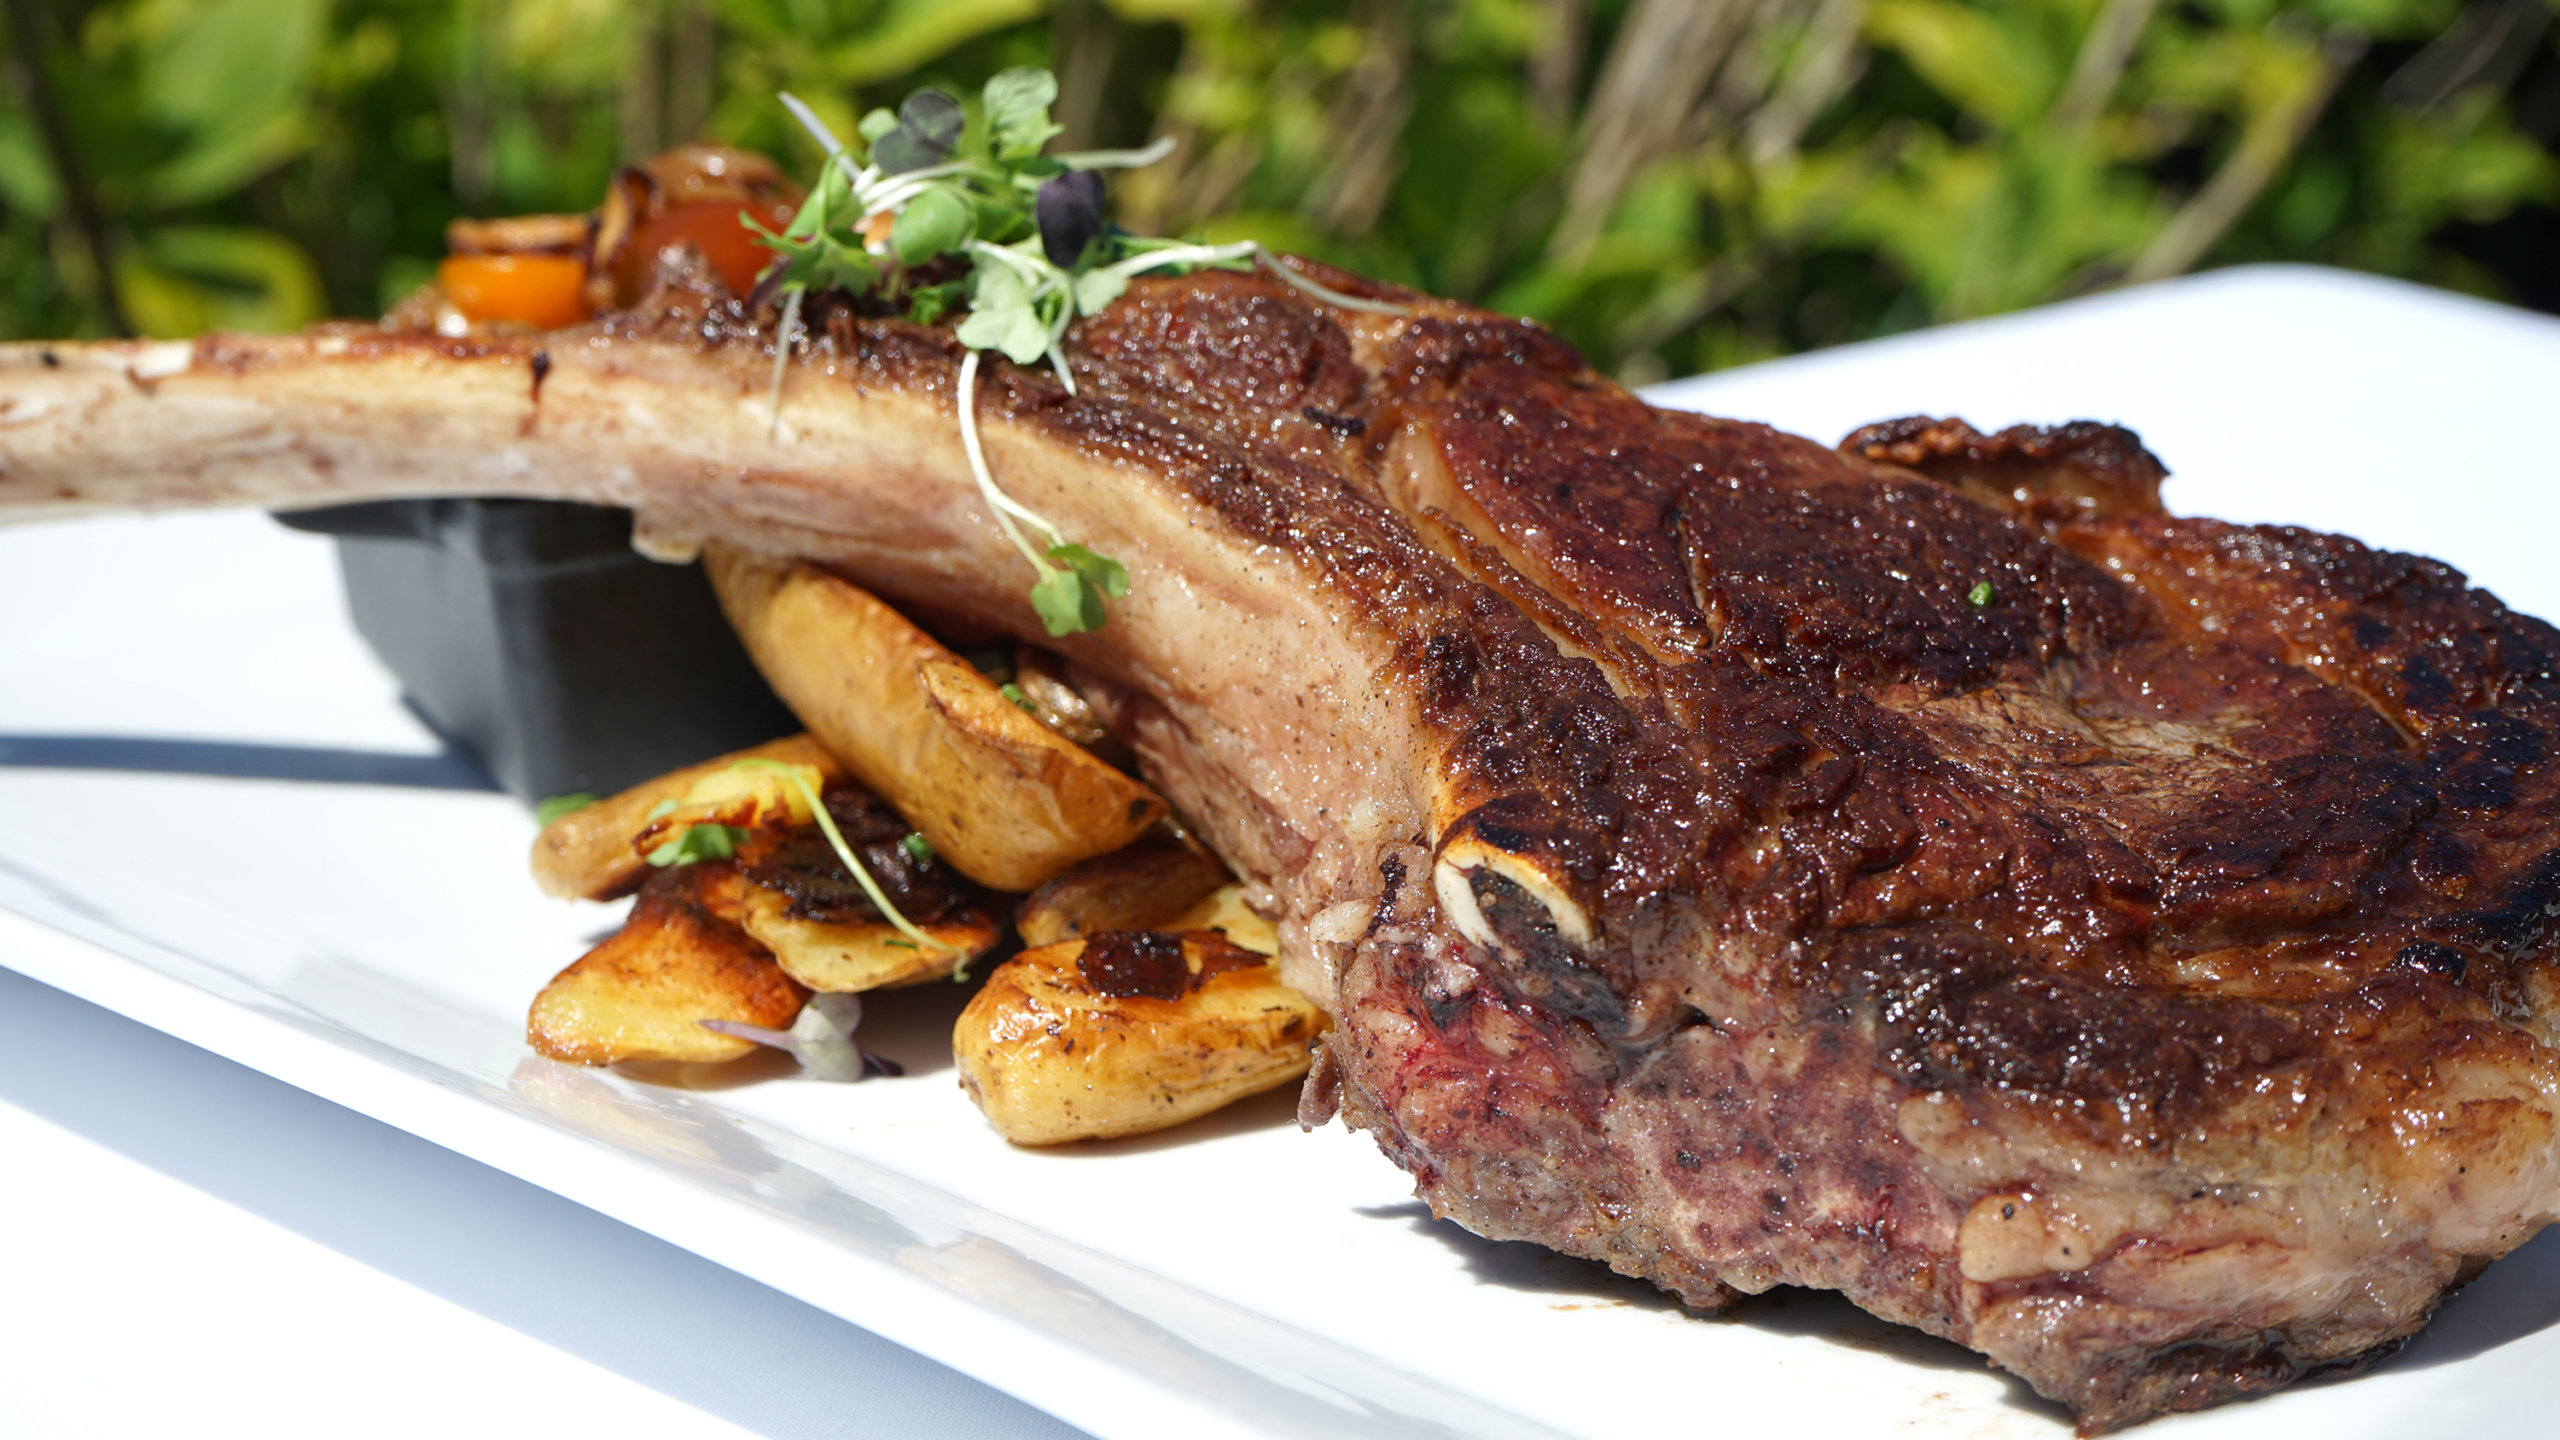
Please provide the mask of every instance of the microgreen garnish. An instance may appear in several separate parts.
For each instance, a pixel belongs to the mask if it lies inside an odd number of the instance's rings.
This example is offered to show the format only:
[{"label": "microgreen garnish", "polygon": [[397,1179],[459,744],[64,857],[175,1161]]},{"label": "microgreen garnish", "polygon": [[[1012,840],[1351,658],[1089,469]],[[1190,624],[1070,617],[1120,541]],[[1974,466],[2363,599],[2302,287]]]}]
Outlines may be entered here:
[{"label": "microgreen garnish", "polygon": [[936,857],[936,852],[928,838],[920,832],[909,832],[901,841],[901,847],[913,862],[921,866],[932,863]]},{"label": "microgreen garnish", "polygon": [[539,824],[546,827],[563,816],[585,808],[595,803],[598,797],[591,792],[574,792],[542,798],[535,806],[535,815]]},{"label": "microgreen garnish", "polygon": [[737,844],[746,837],[746,830],[721,824],[692,824],[676,837],[662,843],[650,851],[645,858],[648,864],[661,869],[706,861],[730,859],[734,856]]},{"label": "microgreen garnish", "polygon": [[998,687],[1000,695],[1005,699],[1026,713],[1036,717],[1039,713],[1039,707],[1020,688],[1017,683],[1007,682]]},{"label": "microgreen garnish", "polygon": [[959,953],[958,948],[939,941],[913,924],[896,907],[846,839],[823,803],[822,798],[798,767],[767,759],[751,758],[734,762],[732,768],[761,770],[779,773],[801,792],[826,840],[878,912],[903,935],[925,948]]},{"label": "microgreen garnish", "polygon": [[[969,311],[955,335],[968,348],[958,376],[957,407],[969,467],[1000,530],[1036,572],[1029,598],[1050,636],[1098,630],[1130,583],[1124,566],[1066,538],[1058,526],[1006,495],[995,482],[980,440],[975,412],[981,353],[992,349],[1024,368],[1047,362],[1071,396],[1077,383],[1060,345],[1073,320],[1100,312],[1145,271],[1261,267],[1292,287],[1339,309],[1402,315],[1406,307],[1340,294],[1288,268],[1257,242],[1203,245],[1133,236],[1108,223],[1101,170],[1148,165],[1170,153],[1169,139],[1140,150],[1042,155],[1042,148],[1061,131],[1048,116],[1058,85],[1046,70],[1015,67],[995,75],[982,90],[980,134],[971,139],[960,102],[939,90],[917,90],[894,112],[874,109],[857,127],[865,153],[858,158],[803,102],[787,93],[780,100],[823,148],[826,169],[785,232],[759,231],[776,254],[749,299],[759,306],[780,296],[770,422],[778,436],[785,362],[803,338],[801,299],[819,289],[905,301],[912,320],[932,325],[965,299]],[[965,278],[910,287],[911,271],[948,260],[966,264]]]},{"label": "microgreen garnish", "polygon": [[1987,607],[1995,597],[1994,586],[1987,580],[1976,583],[1968,592],[1966,597],[1969,604],[1977,608]]},{"label": "microgreen garnish", "polygon": [[904,1069],[895,1062],[864,1051],[853,1041],[864,1011],[859,996],[852,994],[820,993],[809,998],[789,1032],[723,1019],[703,1019],[696,1022],[705,1029],[791,1052],[804,1070],[817,1078],[833,1081],[858,1081],[869,1075],[900,1076]]}]

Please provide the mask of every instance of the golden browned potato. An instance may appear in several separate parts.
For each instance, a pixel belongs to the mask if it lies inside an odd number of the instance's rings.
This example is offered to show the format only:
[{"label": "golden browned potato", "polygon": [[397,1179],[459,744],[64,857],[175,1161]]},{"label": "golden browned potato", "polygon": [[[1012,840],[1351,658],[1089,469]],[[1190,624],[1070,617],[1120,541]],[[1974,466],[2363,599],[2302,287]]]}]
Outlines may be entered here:
[{"label": "golden browned potato", "polygon": [[[632,892],[650,872],[639,839],[654,828],[708,821],[716,810],[730,817],[746,806],[786,808],[805,821],[805,804],[771,772],[736,771],[731,768],[742,759],[760,759],[809,768],[821,791],[845,776],[844,766],[810,736],[798,734],[669,773],[559,817],[542,830],[532,849],[532,869],[539,886],[556,897],[604,900]],[[745,818],[723,818],[722,823],[746,823]],[[676,807],[659,815],[661,806]]]},{"label": "golden browned potato", "polygon": [[705,551],[705,565],[727,613],[768,682],[822,743],[923,834],[952,866],[980,883],[999,890],[1030,890],[1076,861],[1122,848],[1166,813],[1154,792],[1059,736],[1005,697],[999,688],[880,600],[817,566],[776,566],[715,545]]},{"label": "golden browned potato", "polygon": [[1204,850],[1161,833],[1139,844],[1083,861],[1059,873],[1020,903],[1014,921],[1025,946],[1037,947],[1104,930],[1211,928],[1207,926],[1178,926],[1171,923],[1211,895],[1229,878],[1223,865]]},{"label": "golden browned potato", "polygon": [[953,1040],[963,1087],[1002,1135],[1018,1144],[1039,1145],[1140,1133],[1179,1123],[1303,1075],[1326,1018],[1310,1000],[1280,983],[1276,966],[1211,932],[1109,931],[1028,951],[999,967],[962,1013]]},{"label": "golden browned potato", "polygon": [[557,1060],[593,1066],[635,1060],[716,1061],[735,1059],[754,1050],[754,1044],[702,1028],[702,1019],[724,1019],[772,1029],[788,1029],[808,995],[733,918],[743,887],[733,866],[704,863],[661,872],[643,886],[623,929],[561,972],[535,999],[528,1016],[528,1041],[538,1052]]},{"label": "golden browned potato", "polygon": [[1217,930],[1242,948],[1267,956],[1276,954],[1278,948],[1275,924],[1245,904],[1243,884],[1231,880],[1157,928],[1173,930]]},{"label": "golden browned potato", "polygon": [[813,991],[853,992],[947,978],[956,966],[991,950],[1003,934],[997,918],[982,908],[971,907],[919,924],[920,929],[947,948],[938,950],[918,945],[885,921],[833,922],[793,915],[790,896],[750,883],[745,892],[740,921],[747,933],[770,950],[787,974]]}]

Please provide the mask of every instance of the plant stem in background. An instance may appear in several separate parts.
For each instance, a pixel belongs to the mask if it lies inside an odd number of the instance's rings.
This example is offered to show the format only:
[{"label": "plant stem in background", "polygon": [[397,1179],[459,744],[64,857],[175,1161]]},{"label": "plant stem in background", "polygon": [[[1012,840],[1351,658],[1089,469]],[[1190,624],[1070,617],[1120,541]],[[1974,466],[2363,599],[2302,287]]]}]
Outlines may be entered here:
[{"label": "plant stem in background", "polygon": [[1767,0],[1637,0],[1610,51],[1584,117],[1561,219],[1547,248],[1550,260],[1565,261],[1586,252],[1608,225],[1620,197],[1645,168],[1682,146],[1692,116],[1746,27],[1751,11]]},{"label": "plant stem in background", "polygon": [[4,0],[12,50],[8,67],[32,118],[61,192],[64,211],[91,265],[95,292],[90,299],[109,332],[119,336],[132,333],[115,288],[114,258],[108,233],[85,174],[66,132],[43,59],[49,48],[32,0]]},{"label": "plant stem in background", "polygon": [[2080,46],[2069,81],[2050,114],[2050,124],[2062,134],[2073,137],[2083,135],[2103,113],[2133,53],[2135,44],[2157,5],[2157,0],[2108,0]]},{"label": "plant stem in background", "polygon": [[2125,274],[2126,283],[2141,283],[2182,274],[2197,264],[2248,210],[2287,164],[2335,93],[2341,79],[2366,48],[2363,37],[2342,27],[2324,39],[2314,68],[2287,103],[2270,108],[2247,127],[2233,151],[2208,181],[2143,249]]}]

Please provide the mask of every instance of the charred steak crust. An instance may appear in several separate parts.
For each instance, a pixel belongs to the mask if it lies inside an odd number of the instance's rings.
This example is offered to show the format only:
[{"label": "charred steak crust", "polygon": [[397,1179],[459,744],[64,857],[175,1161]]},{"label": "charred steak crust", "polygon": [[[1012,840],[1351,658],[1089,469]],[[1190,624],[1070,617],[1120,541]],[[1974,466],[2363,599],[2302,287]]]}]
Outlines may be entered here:
[{"label": "charred steak crust", "polygon": [[[2560,1173],[2550,931],[2560,912],[2559,636],[2433,563],[2310,532],[2168,517],[2158,461],[2112,425],[1981,432],[1933,418],[1870,426],[1833,450],[1759,426],[1650,409],[1539,328],[1411,295],[1407,320],[1338,313],[1261,277],[1214,272],[1146,281],[1068,339],[1075,393],[1047,372],[992,365],[976,402],[1006,480],[1140,577],[1109,628],[1060,647],[1143,766],[1279,916],[1284,968],[1337,1013],[1301,1110],[1366,1128],[1444,1216],[1609,1263],[1707,1308],[1784,1283],[1836,1288],[1869,1310],[1977,1348],[2100,1430],[2364,1363],[2411,1335],[2446,1291],[2551,1219]],[[949,430],[958,349],[946,333],[839,309],[793,369],[792,436],[766,441],[770,336],[737,300],[679,271],[641,309],[538,344],[350,331],[310,340],[204,342],[189,373],[73,397],[77,440],[11,430],[0,504],[321,501],[436,482],[627,502],[664,550],[701,536],[824,559],[933,612],[1034,635],[1014,559],[980,518]],[[195,455],[101,461],[124,405],[165,417],[207,392]],[[328,367],[434,376],[444,407],[426,419],[330,384]],[[12,386],[97,384],[21,357]],[[91,483],[122,465],[162,490]],[[357,428],[406,424],[397,448]]]},{"label": "charred steak crust", "polygon": [[[2086,424],[1981,435],[1954,421],[1896,421],[1829,452],[1763,428],[1649,410],[1538,330],[1474,314],[1425,318],[1381,345],[1366,384],[1347,360],[1359,348],[1265,285],[1224,280],[1144,301],[1087,343],[1101,389],[1170,419],[1250,480],[1194,485],[1240,531],[1315,559],[1361,622],[1386,628],[1442,763],[1432,831],[1384,859],[1373,921],[1345,964],[1326,1085],[1444,1213],[1486,1234],[1541,1241],[1655,1280],[1703,1307],[1783,1282],[1838,1287],[1869,1309],[1979,1347],[2102,1429],[2368,1362],[2409,1335],[2448,1285],[2546,1219],[2554,1173],[2541,934],[2560,901],[2548,772],[2552,635],[2434,565],[2329,537],[2167,518],[2156,500],[2164,469],[2123,429]],[[1531,884],[1486,865],[1463,877],[1482,930],[1454,926],[1421,872],[1461,840],[1525,860]],[[1543,635],[1449,582],[1451,568],[1507,598]]]}]

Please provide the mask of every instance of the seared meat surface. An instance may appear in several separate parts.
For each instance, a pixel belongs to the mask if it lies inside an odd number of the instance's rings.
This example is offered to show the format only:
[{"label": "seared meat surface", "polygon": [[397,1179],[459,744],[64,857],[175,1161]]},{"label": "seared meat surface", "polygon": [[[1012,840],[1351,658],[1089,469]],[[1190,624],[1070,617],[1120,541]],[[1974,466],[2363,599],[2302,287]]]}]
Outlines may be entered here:
[{"label": "seared meat surface", "polygon": [[[2560,908],[2559,636],[2432,563],[2321,534],[2169,517],[2156,502],[2161,469],[2129,433],[2092,424],[1982,436],[1953,421],[1883,424],[1833,450],[1762,427],[1650,409],[1535,327],[1417,297],[1403,319],[1331,311],[1263,278],[1213,273],[1148,282],[1069,337],[1075,394],[1047,372],[992,366],[978,400],[999,481],[1134,576],[1105,630],[1055,643],[1153,779],[1278,916],[1289,976],[1338,1015],[1305,1104],[1371,1131],[1437,1210],[1480,1232],[1594,1257],[1708,1309],[1779,1284],[1815,1285],[1988,1354],[2099,1430],[2368,1362],[2414,1332],[2446,1290],[2550,1220],[2560,1188],[2550,928]],[[768,428],[769,333],[725,292],[676,280],[640,309],[577,332],[466,342],[348,327],[302,338],[0,352],[0,514],[195,503],[301,504],[463,490],[633,505],[646,544],[679,555],[704,538],[828,562],[890,597],[1037,640],[1025,568],[978,506],[954,423],[955,344],[946,333],[839,311],[821,328]]]}]

